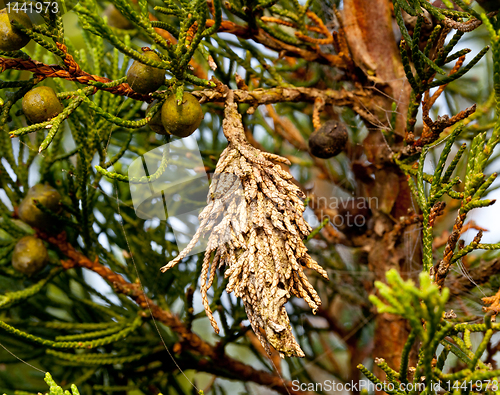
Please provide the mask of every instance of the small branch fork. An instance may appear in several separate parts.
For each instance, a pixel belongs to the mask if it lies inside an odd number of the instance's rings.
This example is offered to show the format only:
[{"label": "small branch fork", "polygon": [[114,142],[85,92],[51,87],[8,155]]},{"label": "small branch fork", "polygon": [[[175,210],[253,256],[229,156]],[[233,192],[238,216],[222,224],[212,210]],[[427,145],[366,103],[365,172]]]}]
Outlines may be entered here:
[{"label": "small branch fork", "polygon": [[[286,88],[278,87],[267,89],[258,89],[251,91],[243,89],[233,90],[235,102],[249,104],[253,107],[281,102],[300,102],[321,103],[322,106],[328,105],[343,106],[347,106],[351,108],[366,121],[373,123],[379,123],[378,119],[372,114],[377,110],[370,106],[372,94],[360,89],[352,91],[340,90],[323,90],[314,88],[296,87]],[[202,103],[209,102],[225,102],[226,93],[220,90],[202,90],[190,92]]]},{"label": "small branch fork", "polygon": [[[259,27],[254,31],[247,27],[238,25],[230,21],[222,21],[219,32],[227,32],[244,39],[253,38],[251,39],[261,44],[280,53],[280,56],[287,56],[301,58],[310,62],[314,62],[344,69],[352,65],[345,61],[344,56],[335,55],[322,52],[319,45],[329,44],[334,43],[335,38],[323,24],[321,20],[313,13],[309,11],[306,13],[317,26],[308,26],[307,30],[321,33],[327,37],[324,39],[316,39],[297,32],[296,37],[302,40],[317,45],[312,48],[302,48],[286,43],[275,38]],[[262,17],[261,20],[275,23],[282,24],[289,24],[276,18]],[[214,24],[214,20],[207,20],[206,27],[210,27]]]},{"label": "small branch fork", "polygon": [[[429,112],[432,107],[441,94],[443,93],[448,84],[442,84],[431,97],[428,89],[424,94],[424,98],[422,102],[422,108],[423,130],[421,137],[415,141],[412,133],[406,136],[406,141],[411,144],[406,149],[406,154],[414,153],[415,149],[418,147],[420,148],[432,143],[437,140],[442,132],[447,128],[472,115],[476,110],[476,105],[471,106],[451,117],[447,115],[442,116],[438,116],[437,120],[433,121],[430,117]],[[458,73],[465,60],[465,54],[458,59],[448,76]]]},{"label": "small branch fork", "polygon": [[[428,89],[424,95],[424,99],[422,103],[422,110],[424,126],[422,135],[420,139],[413,144],[416,146],[423,147],[423,146],[431,143],[438,139],[441,132],[446,128],[466,118],[475,112],[476,108],[475,104],[450,118],[446,115],[439,117],[433,122],[429,115],[430,110],[439,97],[444,91],[448,84],[440,85],[435,93],[431,97]],[[465,55],[460,57],[448,75],[450,76],[458,72],[465,60]]]},{"label": "small branch fork", "polygon": [[[468,32],[472,31],[481,26],[483,22],[479,19],[473,18],[465,22],[459,22],[447,17],[443,18],[443,22],[447,27],[458,30],[464,32]],[[498,11],[494,11],[487,14],[488,18],[490,18],[498,14]]]},{"label": "small branch fork", "polygon": [[[267,89],[258,89],[251,91],[242,89],[234,90],[234,98],[236,102],[250,104],[254,107],[281,102],[302,102],[321,103],[321,106],[327,105],[346,106],[350,107],[364,119],[371,123],[377,123],[378,119],[372,114],[377,110],[370,105],[372,94],[361,89],[351,91],[343,90],[322,90],[314,88],[298,87],[287,88],[279,87]],[[87,85],[94,85],[95,91],[104,90],[116,95],[125,96],[150,103],[155,99],[150,95],[141,94],[133,91],[127,83],[119,83],[104,77],[90,74],[82,70],[64,45],[57,43],[58,48],[67,54],[64,59],[65,68],[58,65],[49,65],[32,59],[12,58],[6,58],[0,57],[0,70],[4,71],[8,69],[25,70],[33,73],[39,81],[48,78],[61,78]],[[219,90],[200,90],[191,93],[202,102],[225,102],[225,93]]]},{"label": "small branch fork", "polygon": [[452,263],[453,254],[456,246],[461,234],[462,229],[467,213],[463,212],[458,215],[454,224],[452,233],[449,237],[444,251],[443,258],[437,265],[435,268],[431,268],[431,276],[435,275],[435,281],[437,285],[441,288],[444,284],[444,282],[449,271]]},{"label": "small branch fork", "polygon": [[[81,267],[95,272],[114,286],[116,290],[128,296],[138,304],[141,309],[150,310],[153,317],[167,326],[182,338],[183,345],[197,353],[212,360],[212,364],[207,364],[205,360],[200,360],[198,369],[213,371],[214,365],[221,371],[227,371],[230,377],[237,377],[241,380],[254,382],[271,388],[282,394],[292,394],[297,395],[307,393],[293,390],[292,382],[284,381],[278,376],[261,370],[257,370],[250,366],[232,358],[224,354],[223,349],[218,345],[212,346],[187,328],[183,322],[175,315],[162,309],[152,300],[145,295],[138,284],[132,284],[116,273],[96,260],[93,261],[78,251],[67,241],[65,232],[55,236],[40,232],[39,237],[56,246],[68,259],[61,261],[63,268],[67,270],[76,267]],[[208,365],[212,365],[211,369]]]}]

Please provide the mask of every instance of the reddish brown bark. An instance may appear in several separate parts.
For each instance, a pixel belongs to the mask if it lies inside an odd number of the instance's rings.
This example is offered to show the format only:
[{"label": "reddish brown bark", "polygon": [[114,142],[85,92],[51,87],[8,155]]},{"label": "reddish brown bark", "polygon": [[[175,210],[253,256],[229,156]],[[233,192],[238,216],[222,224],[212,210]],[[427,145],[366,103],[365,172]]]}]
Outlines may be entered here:
[{"label": "reddish brown bark", "polygon": [[[355,163],[353,169],[362,185],[361,189],[364,196],[378,199],[375,207],[371,207],[374,215],[373,234],[359,242],[368,252],[368,265],[375,275],[375,280],[385,281],[385,273],[392,268],[397,268],[405,278],[405,273],[414,265],[420,265],[419,231],[409,229],[402,230],[394,228],[400,216],[407,215],[412,203],[406,179],[392,161],[392,152],[378,128],[387,125],[392,104],[396,101],[398,114],[396,129],[396,135],[404,136],[405,115],[407,111],[410,95],[409,85],[405,77],[396,40],[394,35],[390,0],[344,0],[344,25],[353,61],[364,74],[366,87],[372,85],[378,95],[375,100],[380,109],[376,114],[381,124],[372,124],[368,136],[363,143],[366,156],[370,163]],[[401,352],[409,333],[409,327],[405,321],[390,314],[381,314],[376,316],[376,324],[373,357],[384,358],[391,368],[399,370]],[[376,371],[377,377],[384,377],[383,371]],[[408,255],[408,250],[415,250],[413,256]]]},{"label": "reddish brown bark", "polygon": [[390,0],[375,0],[371,1],[361,0],[344,0],[344,23],[346,36],[354,63],[363,71],[367,79],[373,82],[373,86],[382,93],[378,98],[378,103],[382,109],[377,115],[384,124],[388,121],[386,111],[390,110],[393,101],[398,102],[398,121],[396,134],[403,135],[405,122],[405,116],[409,101],[410,88],[405,76],[396,39],[394,35],[391,11],[392,6]]}]

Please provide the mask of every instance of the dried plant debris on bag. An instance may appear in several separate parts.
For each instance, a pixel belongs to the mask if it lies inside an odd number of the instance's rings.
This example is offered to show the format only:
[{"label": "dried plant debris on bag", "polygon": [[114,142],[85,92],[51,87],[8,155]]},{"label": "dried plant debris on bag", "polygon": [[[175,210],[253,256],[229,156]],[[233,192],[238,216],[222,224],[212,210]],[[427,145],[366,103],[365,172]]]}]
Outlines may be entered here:
[{"label": "dried plant debris on bag", "polygon": [[185,257],[201,238],[209,237],[202,267],[202,285],[201,290],[204,307],[212,325],[218,334],[219,329],[211,311],[206,294],[214,279],[216,268],[226,266],[225,277],[230,279],[225,290],[242,298],[250,322],[255,333],[268,353],[271,345],[283,356],[305,356],[293,335],[285,304],[292,295],[303,298],[314,312],[322,302],[305,275],[304,268],[312,268],[328,280],[327,272],[309,256],[303,241],[312,230],[303,217],[304,210],[303,193],[292,181],[292,176],[274,162],[291,164],[286,158],[256,149],[245,138],[241,117],[233,100],[229,97],[226,104],[223,128],[229,143],[219,159],[205,209],[199,215],[200,227],[189,244],[177,257],[162,268],[163,272],[173,267]]}]

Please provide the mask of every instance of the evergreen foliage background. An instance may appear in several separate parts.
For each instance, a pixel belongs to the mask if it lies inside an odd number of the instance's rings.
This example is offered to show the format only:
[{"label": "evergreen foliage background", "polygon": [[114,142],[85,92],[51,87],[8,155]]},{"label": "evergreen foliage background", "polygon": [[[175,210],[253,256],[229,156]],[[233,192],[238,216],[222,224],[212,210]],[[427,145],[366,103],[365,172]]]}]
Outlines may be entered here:
[{"label": "evergreen foliage background", "polygon": [[[31,29],[14,22],[12,26],[32,38],[20,51],[0,52],[0,391],[10,394],[46,392],[45,371],[52,395],[76,385],[81,394],[207,394],[328,393],[325,388],[307,385],[332,380],[343,384],[368,378],[372,383],[424,383],[426,393],[436,393],[433,382],[457,382],[457,388],[444,388],[451,393],[498,392],[493,383],[500,375],[496,361],[499,325],[494,322],[500,302],[498,244],[481,242],[485,230],[470,220],[470,211],[494,204],[488,194],[497,187],[500,95],[500,25],[496,1],[481,5],[469,1],[385,0],[361,1],[221,0],[112,0],[113,7],[129,22],[119,28],[106,9],[108,2],[58,0],[58,11],[36,16]],[[293,332],[306,357],[281,359],[274,349],[268,356],[251,328],[242,301],[228,294],[222,268],[218,272],[208,299],[222,332],[214,334],[202,306],[199,281],[204,257],[195,254],[161,275],[159,269],[180,254],[168,222],[139,219],[134,210],[127,173],[130,162],[169,141],[147,126],[159,105],[147,112],[148,103],[188,91],[201,101],[205,116],[196,134],[206,171],[212,175],[227,141],[222,128],[228,88],[232,90],[242,118],[246,138],[256,149],[286,157],[291,163],[283,166],[306,194],[307,218],[315,226],[306,243],[312,257],[327,271],[330,281],[305,270],[323,303],[314,314],[303,300],[293,296],[286,306]],[[59,214],[37,205],[51,219],[41,227],[32,227],[19,220],[18,209],[30,186],[49,183],[63,195]],[[51,263],[35,276],[25,276],[10,265],[16,241],[29,233],[45,241]],[[349,140],[341,155],[325,160],[310,155],[307,142],[313,131],[332,118],[346,125]],[[53,87],[65,110],[51,120],[32,125],[23,114],[21,99],[36,84]],[[133,92],[124,77],[133,60],[166,70],[166,83],[152,95]],[[140,49],[147,46],[157,51],[162,61],[147,59]],[[363,220],[362,226],[337,225],[350,215]],[[423,391],[387,391],[401,395]]]}]

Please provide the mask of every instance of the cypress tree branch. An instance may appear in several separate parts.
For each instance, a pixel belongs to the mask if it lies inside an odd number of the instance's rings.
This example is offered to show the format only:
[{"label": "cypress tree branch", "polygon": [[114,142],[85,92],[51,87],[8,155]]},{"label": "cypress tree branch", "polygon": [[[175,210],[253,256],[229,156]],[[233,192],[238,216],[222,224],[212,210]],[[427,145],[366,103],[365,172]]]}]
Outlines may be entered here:
[{"label": "cypress tree branch", "polygon": [[264,371],[256,369],[224,354],[224,350],[219,348],[218,345],[212,346],[190,330],[185,325],[176,315],[159,307],[155,302],[145,295],[139,285],[128,282],[124,277],[98,262],[97,258],[93,261],[76,250],[66,239],[65,233],[54,236],[39,231],[39,236],[59,249],[68,259],[61,261],[64,269],[80,267],[93,271],[114,286],[116,290],[134,300],[140,308],[150,312],[155,319],[166,325],[180,337],[184,346],[196,353],[211,360],[199,360],[199,366],[209,370],[209,365],[216,365],[219,371],[226,370],[229,377],[238,378],[244,381],[250,381],[270,387],[282,394],[304,394],[304,392],[294,390],[291,382],[285,381],[280,377]]}]

